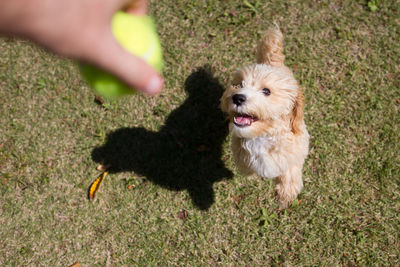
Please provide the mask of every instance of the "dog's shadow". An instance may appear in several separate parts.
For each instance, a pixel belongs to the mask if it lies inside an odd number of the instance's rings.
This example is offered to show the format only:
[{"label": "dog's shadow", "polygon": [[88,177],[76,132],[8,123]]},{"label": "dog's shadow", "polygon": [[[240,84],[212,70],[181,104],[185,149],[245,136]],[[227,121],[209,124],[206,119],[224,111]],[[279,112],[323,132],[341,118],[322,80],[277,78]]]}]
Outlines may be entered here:
[{"label": "dog's shadow", "polygon": [[185,82],[185,87],[188,97],[180,107],[170,113],[160,131],[156,132],[150,131],[143,128],[121,128],[109,134],[104,145],[94,149],[92,153],[93,160],[98,163],[111,165],[109,172],[114,173],[125,171],[133,171],[138,174],[146,177],[149,181],[166,188],[177,191],[187,190],[195,206],[203,210],[208,209],[214,201],[213,183],[233,176],[232,172],[226,168],[222,160],[222,147],[228,133],[228,124],[219,108],[219,100],[223,92],[223,87],[213,75],[209,67],[203,67],[192,73]]}]

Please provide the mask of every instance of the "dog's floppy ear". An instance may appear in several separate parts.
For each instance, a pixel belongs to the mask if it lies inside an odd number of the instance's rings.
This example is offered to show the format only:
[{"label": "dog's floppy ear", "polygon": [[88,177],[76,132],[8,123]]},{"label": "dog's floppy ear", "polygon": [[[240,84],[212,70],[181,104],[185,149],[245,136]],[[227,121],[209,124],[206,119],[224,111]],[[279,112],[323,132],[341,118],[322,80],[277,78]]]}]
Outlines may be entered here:
[{"label": "dog's floppy ear", "polygon": [[283,35],[278,26],[276,26],[268,29],[263,38],[260,42],[257,49],[257,63],[261,64],[265,64],[275,66],[283,66],[285,57],[283,53]]},{"label": "dog's floppy ear", "polygon": [[291,131],[296,135],[302,133],[301,125],[303,124],[304,114],[304,97],[303,93],[301,89],[299,89],[297,97],[296,97],[293,109],[290,115],[290,121]]}]

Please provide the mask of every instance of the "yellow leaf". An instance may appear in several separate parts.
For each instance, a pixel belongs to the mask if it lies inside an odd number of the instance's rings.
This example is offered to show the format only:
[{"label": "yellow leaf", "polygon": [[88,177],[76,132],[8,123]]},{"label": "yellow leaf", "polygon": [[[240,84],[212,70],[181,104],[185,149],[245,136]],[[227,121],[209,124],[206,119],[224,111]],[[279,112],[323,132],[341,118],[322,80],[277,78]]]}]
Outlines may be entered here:
[{"label": "yellow leaf", "polygon": [[95,196],[103,180],[108,173],[109,172],[105,171],[99,176],[97,178],[91,185],[89,189],[89,198],[90,200],[94,199]]}]

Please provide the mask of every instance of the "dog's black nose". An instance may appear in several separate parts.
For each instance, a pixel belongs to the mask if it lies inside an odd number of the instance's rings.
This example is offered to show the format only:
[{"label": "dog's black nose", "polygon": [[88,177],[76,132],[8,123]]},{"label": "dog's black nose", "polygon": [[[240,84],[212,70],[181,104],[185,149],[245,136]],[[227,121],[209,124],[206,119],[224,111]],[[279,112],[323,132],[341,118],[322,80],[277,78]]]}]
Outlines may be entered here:
[{"label": "dog's black nose", "polygon": [[246,96],[242,94],[236,94],[232,96],[233,103],[237,105],[238,106],[239,106],[246,101]]}]

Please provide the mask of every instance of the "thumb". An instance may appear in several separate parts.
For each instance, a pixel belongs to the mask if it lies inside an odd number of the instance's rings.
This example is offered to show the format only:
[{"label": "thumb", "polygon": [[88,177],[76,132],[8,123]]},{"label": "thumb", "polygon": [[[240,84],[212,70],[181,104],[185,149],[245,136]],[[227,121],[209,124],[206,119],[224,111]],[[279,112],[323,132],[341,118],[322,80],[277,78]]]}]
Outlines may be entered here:
[{"label": "thumb", "polygon": [[163,79],[156,71],[156,70],[149,65],[143,60],[124,49],[115,39],[110,30],[105,33],[105,36],[97,47],[92,53],[92,58],[91,62],[116,76],[126,83],[129,86],[148,95],[156,95],[161,91],[163,84]]}]

